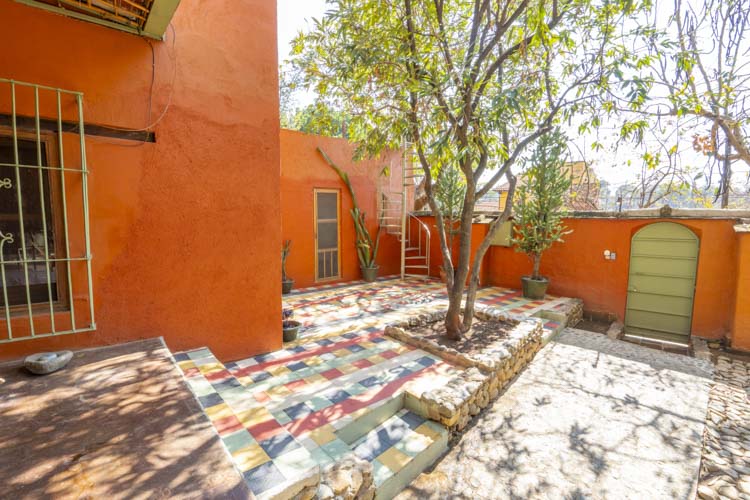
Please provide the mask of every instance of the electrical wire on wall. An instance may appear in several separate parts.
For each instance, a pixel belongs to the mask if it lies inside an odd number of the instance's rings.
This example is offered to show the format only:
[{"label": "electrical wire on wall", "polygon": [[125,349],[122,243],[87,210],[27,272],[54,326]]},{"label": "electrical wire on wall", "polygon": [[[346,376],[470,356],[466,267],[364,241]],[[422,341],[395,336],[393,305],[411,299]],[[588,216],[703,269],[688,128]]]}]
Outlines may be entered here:
[{"label": "electrical wire on wall", "polygon": [[[171,50],[172,54],[171,58],[172,64],[172,74],[169,93],[165,107],[157,119],[151,122],[153,99],[156,75],[156,60],[154,47],[150,40],[146,40],[151,50],[152,59],[151,74],[151,78],[149,94],[147,105],[147,120],[149,123],[145,127],[136,129],[128,128],[123,128],[112,126],[106,127],[116,130],[131,132],[144,132],[151,131],[166,115],[171,105],[174,91],[174,87],[176,79],[177,64],[176,45],[176,31],[172,23],[169,24],[172,34],[172,46]],[[147,142],[143,141],[139,146]]]}]

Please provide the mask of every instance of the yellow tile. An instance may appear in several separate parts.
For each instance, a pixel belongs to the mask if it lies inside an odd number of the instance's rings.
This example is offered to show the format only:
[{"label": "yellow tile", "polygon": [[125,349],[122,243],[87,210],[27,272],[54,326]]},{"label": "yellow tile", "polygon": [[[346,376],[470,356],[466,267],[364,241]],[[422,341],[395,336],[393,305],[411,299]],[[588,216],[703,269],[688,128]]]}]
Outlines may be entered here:
[{"label": "yellow tile", "polygon": [[316,356],[314,356],[307,359],[305,359],[305,363],[309,366],[315,366],[320,364],[324,361],[323,360]]},{"label": "yellow tile", "polygon": [[255,425],[272,419],[273,417],[267,409],[263,407],[258,407],[238,412],[236,415],[242,424],[247,427]]},{"label": "yellow tile", "polygon": [[222,403],[208,408],[204,410],[211,420],[215,420],[227,417],[233,415],[233,413],[231,409],[226,403]]},{"label": "yellow tile", "polygon": [[377,457],[380,462],[395,473],[401,470],[412,458],[397,449],[392,447]]},{"label": "yellow tile", "polygon": [[353,373],[360,370],[361,369],[356,367],[350,364],[345,365],[336,367],[343,373],[346,374]]},{"label": "yellow tile", "polygon": [[203,373],[205,374],[223,370],[224,366],[219,363],[209,363],[202,365],[198,366],[199,370]]},{"label": "yellow tile", "polygon": [[376,343],[369,341],[361,341],[363,342],[359,342],[359,345],[364,348],[367,349],[372,349],[376,347],[377,345]]},{"label": "yellow tile", "polygon": [[270,458],[258,444],[252,444],[233,453],[233,456],[240,470],[243,472],[247,471],[270,460]]},{"label": "yellow tile", "polygon": [[286,387],[282,385],[280,385],[267,390],[265,393],[272,397],[282,397],[287,395],[291,393],[291,390]]},{"label": "yellow tile", "polygon": [[313,439],[317,444],[321,446],[337,438],[336,437],[331,426],[329,424],[324,426],[313,430],[309,433],[309,437]]},{"label": "yellow tile", "polygon": [[368,358],[366,358],[374,364],[377,364],[382,363],[386,361],[386,359],[379,355],[375,355]]},{"label": "yellow tile", "polygon": [[328,380],[323,376],[317,373],[305,378],[306,381],[311,384],[313,383],[324,382]]},{"label": "yellow tile", "polygon": [[352,353],[352,352],[347,349],[339,349],[335,351],[333,351],[333,354],[338,357],[342,357],[353,354]]},{"label": "yellow tile", "polygon": [[183,371],[188,369],[193,368],[196,366],[193,360],[186,360],[185,361],[181,361],[177,363],[181,370],[183,370]]},{"label": "yellow tile", "polygon": [[415,432],[423,435],[429,438],[434,441],[439,437],[439,433],[436,431],[426,423],[424,423],[415,429]]},{"label": "yellow tile", "polygon": [[274,376],[280,376],[282,375],[290,372],[290,370],[284,366],[280,365],[273,367],[267,369],[266,371],[270,373]]},{"label": "yellow tile", "polygon": [[252,385],[254,382],[250,376],[243,376],[236,379],[241,383],[241,384],[245,386]]}]

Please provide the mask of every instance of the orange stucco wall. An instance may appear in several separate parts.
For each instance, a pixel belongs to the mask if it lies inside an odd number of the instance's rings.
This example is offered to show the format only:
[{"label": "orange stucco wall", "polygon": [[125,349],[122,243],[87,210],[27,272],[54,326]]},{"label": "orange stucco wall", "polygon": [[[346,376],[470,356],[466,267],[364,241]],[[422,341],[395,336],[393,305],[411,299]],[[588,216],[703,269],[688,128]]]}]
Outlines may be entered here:
[{"label": "orange stucco wall", "polygon": [[[152,71],[152,44],[155,63],[151,120],[157,119],[169,102],[169,109],[155,128],[157,142],[152,145],[87,136],[87,152],[90,171],[90,209],[93,276],[97,331],[0,345],[0,359],[43,350],[108,344],[162,335],[173,351],[207,345],[220,359],[234,359],[280,347],[280,228],[278,90],[276,43],[276,2],[259,0],[202,2],[195,0],[182,1],[163,42],[153,41],[4,0],[0,4],[0,76],[83,92],[86,122],[139,129],[147,125]],[[19,114],[33,115],[26,102],[19,105]]]},{"label": "orange stucco wall", "polygon": [[732,339],[731,344],[733,348],[750,351],[750,233],[744,232],[737,234],[738,241],[737,264],[737,291],[734,306],[734,315],[732,329]]},{"label": "orange stucco wall", "polygon": [[[378,186],[385,182],[395,187],[400,182],[400,153],[394,152],[371,160],[353,161],[355,146],[344,139],[317,136],[289,130],[281,130],[281,198],[282,238],[292,240],[291,252],[287,261],[287,273],[295,282],[295,289],[315,285],[315,260],[314,189],[335,189],[340,191],[341,208],[340,217],[341,279],[326,282],[349,281],[360,279],[361,274],[355,247],[355,231],[351,215],[352,201],[345,185],[317,151],[318,146],[341,168],[348,173],[361,210],[366,213],[371,234],[375,234],[377,228],[378,206]],[[400,247],[397,238],[383,231],[377,261],[380,267],[379,276],[399,273]],[[385,181],[378,177],[386,164],[390,169],[391,181]]]},{"label": "orange stucco wall", "polygon": [[[568,218],[564,224],[574,231],[565,237],[565,242],[554,245],[542,258],[541,273],[551,278],[549,290],[550,294],[582,298],[587,311],[612,313],[622,320],[625,314],[630,253],[630,241],[633,234],[645,225],[671,219],[651,219],[647,220],[625,219]],[[731,331],[736,279],[737,253],[736,237],[733,229],[734,221],[726,220],[670,220],[688,226],[701,240],[694,305],[692,334],[709,338],[720,338]],[[523,254],[518,253],[512,248],[496,246],[489,249],[489,280],[494,285],[519,288],[521,276],[531,272],[531,261]],[[616,260],[605,260],[603,254],[604,250],[618,253]]]}]

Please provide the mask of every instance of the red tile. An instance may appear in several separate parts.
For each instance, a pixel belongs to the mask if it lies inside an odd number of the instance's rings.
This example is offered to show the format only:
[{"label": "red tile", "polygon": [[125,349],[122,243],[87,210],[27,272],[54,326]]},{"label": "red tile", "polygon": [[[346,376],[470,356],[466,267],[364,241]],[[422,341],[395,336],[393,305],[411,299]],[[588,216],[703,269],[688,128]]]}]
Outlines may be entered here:
[{"label": "red tile", "polygon": [[268,402],[271,398],[263,391],[259,391],[253,394],[255,398],[259,403],[263,403]]},{"label": "red tile", "polygon": [[222,370],[220,371],[214,372],[206,375],[206,379],[212,382],[223,380],[232,376],[230,372],[227,370]]},{"label": "red tile", "polygon": [[321,375],[330,380],[340,377],[344,375],[344,373],[339,370],[335,368],[331,369],[321,373]]},{"label": "red tile", "polygon": [[362,359],[355,361],[351,364],[356,367],[362,369],[373,365],[373,363],[367,359]]},{"label": "red tile", "polygon": [[299,380],[293,381],[286,384],[284,386],[293,391],[303,386],[307,385],[307,381],[301,379]]},{"label": "red tile", "polygon": [[382,357],[388,359],[390,359],[398,356],[399,354],[393,351],[389,350],[378,354]]},{"label": "red tile", "polygon": [[242,423],[233,415],[232,415],[214,421],[212,422],[217,431],[221,435],[223,435],[234,432],[243,428]]},{"label": "red tile", "polygon": [[280,424],[274,418],[265,422],[260,423],[247,428],[251,435],[259,442],[274,436],[284,431],[284,427]]}]

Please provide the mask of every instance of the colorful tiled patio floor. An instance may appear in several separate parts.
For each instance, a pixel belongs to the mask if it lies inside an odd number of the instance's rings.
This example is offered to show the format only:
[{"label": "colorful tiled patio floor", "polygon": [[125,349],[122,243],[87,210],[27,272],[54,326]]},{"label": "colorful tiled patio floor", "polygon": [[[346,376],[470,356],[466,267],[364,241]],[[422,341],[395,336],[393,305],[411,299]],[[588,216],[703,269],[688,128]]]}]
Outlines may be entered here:
[{"label": "colorful tiled patio floor", "polygon": [[[292,307],[304,327],[300,339],[279,351],[225,364],[220,363],[206,348],[175,355],[176,361],[252,491],[259,497],[273,497],[289,485],[352,453],[373,462],[376,484],[382,484],[408,465],[418,453],[446,435],[444,428],[402,408],[402,395],[406,384],[412,382],[432,387],[441,385],[459,369],[432,355],[384,336],[385,325],[398,319],[432,309],[445,302],[444,284],[437,282],[389,280],[375,283],[325,289],[284,297],[284,307]],[[549,298],[544,301],[528,301],[512,290],[489,288],[479,291],[479,301],[515,314],[530,315],[544,308],[553,308],[559,299]],[[557,323],[549,322],[548,328],[557,328]]]}]

